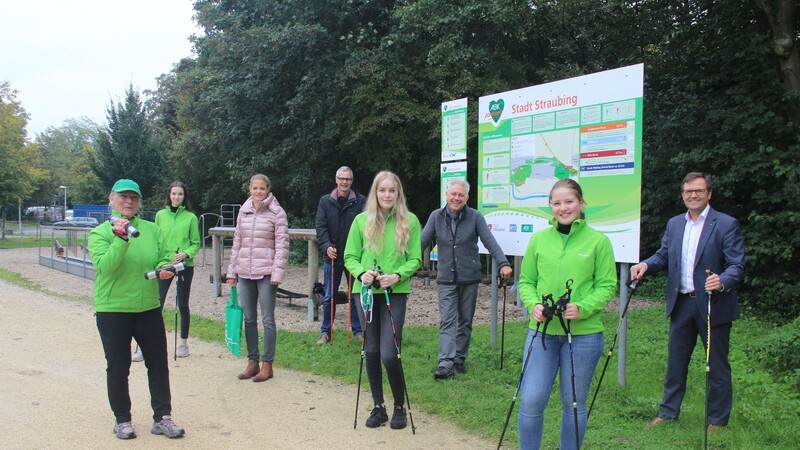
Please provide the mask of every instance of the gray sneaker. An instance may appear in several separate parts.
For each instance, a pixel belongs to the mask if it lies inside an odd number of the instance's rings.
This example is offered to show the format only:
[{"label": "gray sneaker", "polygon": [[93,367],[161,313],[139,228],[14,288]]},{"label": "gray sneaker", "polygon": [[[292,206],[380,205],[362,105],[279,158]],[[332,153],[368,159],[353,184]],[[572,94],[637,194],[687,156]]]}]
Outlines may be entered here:
[{"label": "gray sneaker", "polygon": [[143,355],[141,349],[142,348],[137,348],[135,352],[133,354],[131,360],[134,362],[140,362],[144,360]]},{"label": "gray sneaker", "polygon": [[163,435],[169,438],[179,438],[185,435],[185,431],[174,423],[170,415],[163,416],[161,421],[154,423],[150,433],[158,435]]},{"label": "gray sneaker", "polygon": [[131,422],[124,422],[122,423],[115,423],[113,431],[118,439],[124,439],[124,440],[136,438],[136,434]]},{"label": "gray sneaker", "polygon": [[189,349],[188,345],[184,344],[183,344],[178,347],[178,348],[176,352],[177,357],[181,358],[188,357],[189,355]]}]

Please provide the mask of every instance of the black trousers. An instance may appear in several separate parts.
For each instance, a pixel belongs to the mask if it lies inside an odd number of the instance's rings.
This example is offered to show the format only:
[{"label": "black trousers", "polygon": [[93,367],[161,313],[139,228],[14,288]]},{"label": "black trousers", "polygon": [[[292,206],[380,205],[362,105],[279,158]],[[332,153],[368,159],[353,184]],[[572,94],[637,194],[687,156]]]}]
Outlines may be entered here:
[{"label": "black trousers", "polygon": [[191,286],[193,278],[193,267],[187,267],[174,277],[164,280],[158,279],[159,289],[159,293],[161,308],[163,309],[169,289],[173,279],[177,280],[176,284],[177,294],[177,305],[180,312],[180,335],[181,339],[188,339],[190,324],[190,313],[189,302]]},{"label": "black trousers", "polygon": [[110,406],[118,423],[131,422],[131,401],[129,393],[129,377],[131,362],[130,346],[132,338],[135,338],[142,351],[147,372],[154,421],[160,421],[163,415],[171,415],[171,394],[170,390],[166,334],[160,307],[140,313],[124,313],[102,312],[96,313],[96,320],[107,363],[107,387]]}]

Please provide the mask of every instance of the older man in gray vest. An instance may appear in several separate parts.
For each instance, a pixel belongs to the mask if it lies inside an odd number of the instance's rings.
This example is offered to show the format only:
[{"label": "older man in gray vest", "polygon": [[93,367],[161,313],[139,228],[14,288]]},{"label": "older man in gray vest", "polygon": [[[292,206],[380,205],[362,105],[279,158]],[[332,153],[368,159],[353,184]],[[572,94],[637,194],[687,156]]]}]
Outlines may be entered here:
[{"label": "older man in gray vest", "polygon": [[470,188],[468,182],[459,180],[452,183],[446,193],[446,206],[431,213],[421,235],[423,249],[432,243],[438,246],[438,273],[437,277],[440,319],[438,366],[434,373],[435,379],[445,379],[466,371],[464,364],[468,353],[479,284],[481,276],[481,266],[478,248],[478,238],[489,251],[492,258],[499,263],[501,276],[506,280],[512,275],[512,268],[490,231],[483,216],[476,210],[467,206]]}]

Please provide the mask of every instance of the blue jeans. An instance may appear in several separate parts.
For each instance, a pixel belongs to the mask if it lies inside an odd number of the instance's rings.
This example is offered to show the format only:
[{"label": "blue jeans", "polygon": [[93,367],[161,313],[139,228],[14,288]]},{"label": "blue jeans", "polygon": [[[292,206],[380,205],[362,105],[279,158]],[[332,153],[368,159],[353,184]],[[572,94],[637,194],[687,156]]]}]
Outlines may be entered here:
[{"label": "blue jeans", "polygon": [[[323,282],[325,293],[322,304],[322,319],[321,332],[330,336],[331,332],[331,306],[333,306],[333,311],[334,317],[336,312],[336,305],[331,302],[332,295],[339,287],[343,274],[347,279],[350,274],[343,266],[336,266],[333,275],[334,278],[333,283],[334,289],[332,289],[331,282],[331,275],[332,267],[329,261],[324,261],[323,270],[324,277]],[[348,294],[350,305],[350,320],[352,331],[354,335],[362,332],[358,314],[352,295],[349,291]]]},{"label": "blue jeans", "polygon": [[[569,344],[566,336],[544,335],[540,332],[531,346],[534,330],[530,330],[526,341],[523,359],[527,357],[528,350],[532,349],[532,354],[524,371],[521,388],[520,406],[518,421],[520,448],[524,450],[540,448],[544,430],[544,420],[543,415],[548,402],[556,374],[560,369],[560,391],[562,410],[560,449],[565,450],[577,449],[573,414],[572,369]],[[588,335],[573,336],[573,351],[575,371],[575,391],[577,402],[579,441],[583,441],[587,423],[586,401],[595,369],[605,346],[602,332]],[[547,350],[543,350],[541,342],[543,337]]]}]

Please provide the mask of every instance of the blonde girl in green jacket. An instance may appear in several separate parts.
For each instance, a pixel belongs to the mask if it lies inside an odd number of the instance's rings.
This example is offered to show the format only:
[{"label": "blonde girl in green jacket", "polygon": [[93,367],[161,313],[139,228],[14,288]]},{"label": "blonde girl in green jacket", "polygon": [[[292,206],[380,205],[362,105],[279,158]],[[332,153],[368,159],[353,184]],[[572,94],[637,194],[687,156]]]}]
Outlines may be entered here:
[{"label": "blonde girl in green jacket", "polygon": [[[390,424],[391,429],[401,429],[407,426],[407,413],[404,403],[405,388],[402,369],[394,339],[396,332],[397,345],[401,346],[404,319],[410,286],[409,278],[421,267],[421,226],[416,216],[407,209],[406,200],[400,180],[393,172],[383,171],[377,174],[367,197],[366,211],[356,216],[350,230],[345,248],[344,263],[349,272],[357,278],[353,291],[364,334],[364,344],[366,371],[375,406],[366,422],[366,427],[375,428],[390,420],[384,402],[381,360],[385,367],[394,402],[393,413]],[[370,322],[366,322],[360,296],[362,283],[368,285],[377,284],[380,288],[374,290],[374,300]],[[385,292],[390,292],[391,318],[385,299]]]},{"label": "blonde girl in green jacket", "polygon": [[[176,275],[177,302],[180,313],[180,331],[181,343],[178,347],[176,353],[177,357],[189,357],[188,337],[190,325],[190,312],[189,303],[190,293],[193,276],[193,258],[199,252],[201,243],[198,218],[193,211],[187,187],[181,181],[174,181],[168,188],[163,208],[156,213],[155,222],[161,230],[164,247],[174,252],[173,263],[183,262],[185,266],[184,270]],[[159,288],[160,304],[163,309],[172,279],[159,280]]]}]

